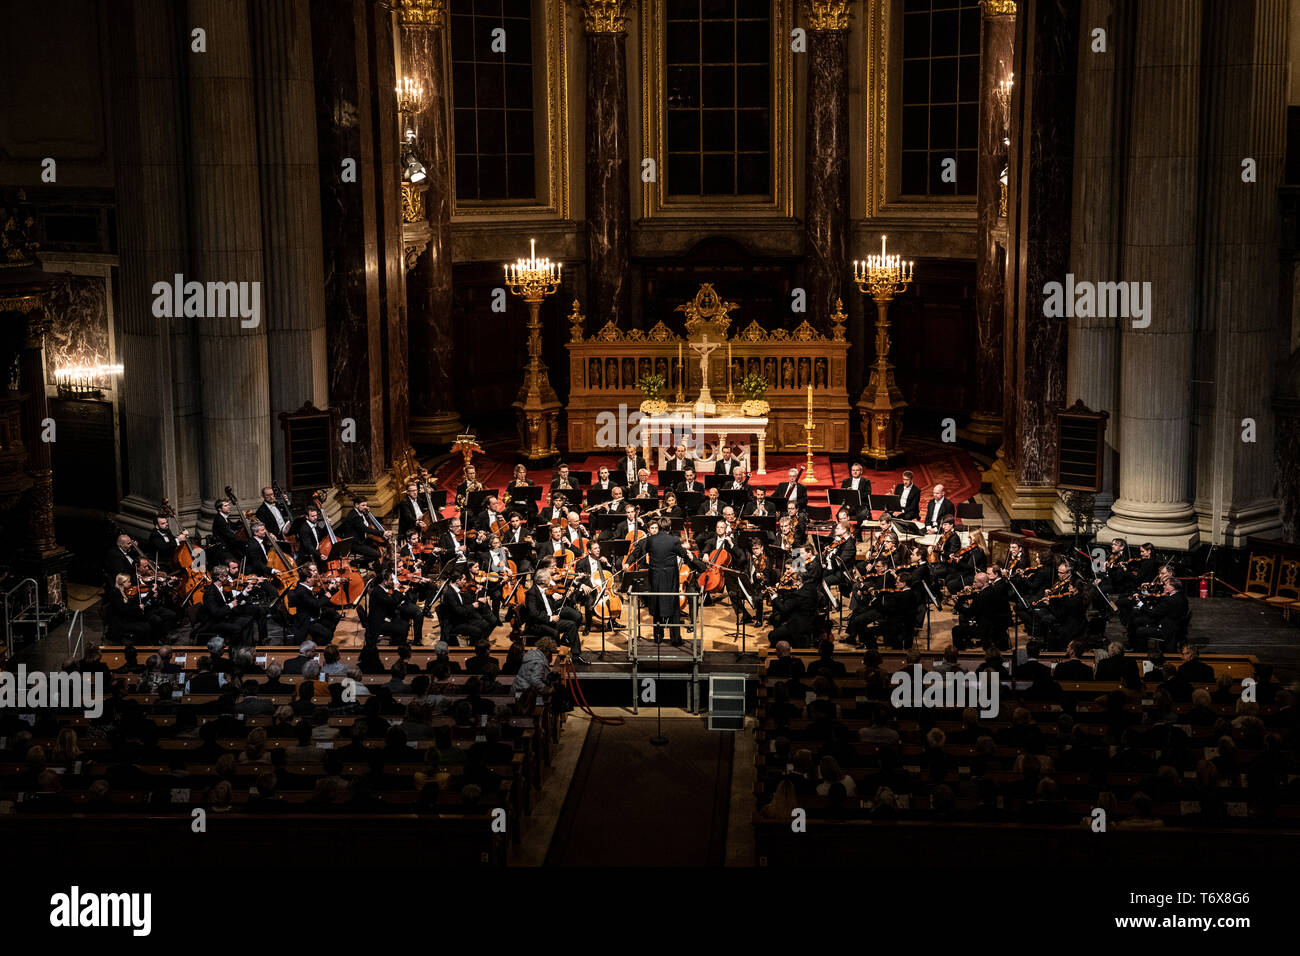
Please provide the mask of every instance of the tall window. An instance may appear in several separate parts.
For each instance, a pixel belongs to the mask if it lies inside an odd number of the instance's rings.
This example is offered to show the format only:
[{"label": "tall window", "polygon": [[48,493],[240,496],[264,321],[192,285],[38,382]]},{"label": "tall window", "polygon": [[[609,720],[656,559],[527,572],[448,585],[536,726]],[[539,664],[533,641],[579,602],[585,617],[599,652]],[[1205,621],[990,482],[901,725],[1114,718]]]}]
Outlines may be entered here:
[{"label": "tall window", "polygon": [[667,0],[665,102],[667,109],[665,140],[667,162],[665,189],[670,196],[722,196],[765,195],[771,192],[771,5],[765,0]]},{"label": "tall window", "polygon": [[536,198],[535,132],[531,0],[451,0],[450,17],[456,192],[457,200],[530,200]]},{"label": "tall window", "polygon": [[976,195],[981,21],[978,0],[903,0],[902,34],[901,137],[900,193],[905,196],[940,197]]}]

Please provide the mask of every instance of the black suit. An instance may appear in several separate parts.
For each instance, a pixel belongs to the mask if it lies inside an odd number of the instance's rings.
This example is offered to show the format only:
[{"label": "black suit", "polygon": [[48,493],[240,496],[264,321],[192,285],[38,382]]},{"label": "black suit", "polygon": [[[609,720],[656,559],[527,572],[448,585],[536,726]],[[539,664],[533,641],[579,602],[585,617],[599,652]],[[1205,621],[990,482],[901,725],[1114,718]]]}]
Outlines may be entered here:
[{"label": "black suit", "polygon": [[160,530],[155,528],[151,532],[146,542],[144,552],[163,569],[171,570],[174,566],[174,557],[178,547],[177,537],[168,530]]},{"label": "black suit", "polygon": [[625,455],[611,471],[611,478],[620,484],[627,485],[636,481],[641,469],[647,467],[644,457],[638,453],[635,459],[634,470],[629,478],[628,471],[629,460]]},{"label": "black suit", "polygon": [[1125,655],[1107,657],[1096,666],[1095,679],[1102,682],[1120,682],[1127,677],[1139,679],[1141,675],[1139,663],[1136,658]]},{"label": "black suit", "polygon": [[214,583],[205,589],[203,600],[204,610],[212,625],[212,630],[233,646],[238,646],[250,637],[254,621],[252,615],[243,606],[232,607],[231,601],[226,598]]},{"label": "black suit", "polygon": [[[900,507],[901,513],[898,517],[903,520],[915,521],[919,519],[920,490],[915,484],[906,488],[901,482],[894,488],[894,494],[900,497]],[[901,498],[905,491],[907,495],[906,501]]]},{"label": "black suit", "polygon": [[638,481],[629,486],[625,494],[627,499],[644,498],[657,499],[658,495],[658,490],[656,486],[647,482],[643,483]]},{"label": "black suit", "polygon": [[[412,622],[415,626],[415,643],[421,643],[424,616],[418,604],[407,600],[405,595],[384,586],[376,586],[369,591],[371,596],[366,637],[368,641],[377,642],[379,635],[389,636],[398,645],[407,644],[407,635]],[[391,584],[391,575],[384,583]]]},{"label": "black suit", "polygon": [[296,612],[292,618],[293,631],[295,639],[301,642],[309,636],[317,643],[327,644],[332,642],[334,631],[340,619],[340,614],[333,606],[330,600],[331,593],[327,590],[318,595],[304,582],[300,582],[292,593],[292,599]]},{"label": "black suit", "polygon": [[[649,570],[649,591],[654,592],[667,592],[674,594],[679,593],[679,560],[695,564],[678,537],[662,532],[644,540]],[[647,599],[647,605],[654,621],[654,635],[656,640],[662,640],[665,624],[679,624],[681,620],[681,611],[677,597],[672,596],[652,596]],[[680,629],[673,627],[671,640],[674,645],[682,643]]]},{"label": "black suit", "polygon": [[[782,482],[777,487],[776,491],[770,496],[770,500],[779,503],[781,508],[784,509],[791,493],[792,487],[790,482]],[[802,511],[806,509],[808,500],[807,488],[803,485],[796,482],[793,487],[798,505],[798,510]]]},{"label": "black suit", "polygon": [[304,516],[299,519],[295,529],[298,545],[297,560],[299,564],[310,562],[315,562],[319,560],[319,547],[322,540],[328,540],[328,534],[315,524],[311,522]]},{"label": "black suit", "polygon": [[740,465],[737,459],[731,458],[726,460],[719,459],[715,462],[713,472],[716,475],[726,475],[731,476]]},{"label": "black suit", "polygon": [[371,562],[379,560],[381,556],[377,541],[367,538],[366,531],[377,532],[382,529],[376,527],[368,513],[364,516],[354,508],[349,513],[338,525],[336,531],[339,537],[352,538],[351,550],[353,554]]},{"label": "black suit", "polygon": [[688,486],[688,483],[684,481],[678,484],[674,490],[678,493],[696,493],[703,494],[705,491],[705,485],[697,480],[693,482]]},{"label": "black suit", "polygon": [[939,502],[932,498],[927,504],[925,515],[924,526],[928,528],[933,527],[938,529],[945,517],[955,517],[955,507],[946,496]]},{"label": "black suit", "polygon": [[678,459],[674,457],[667,460],[662,470],[671,471],[684,471],[691,463],[689,459]]},{"label": "black suit", "polygon": [[[869,509],[869,497],[872,490],[871,481],[864,476],[857,479],[858,485],[857,490],[861,496],[862,508],[864,511]],[[843,490],[853,490],[853,478],[849,477],[842,480],[840,487]]]},{"label": "black suit", "polygon": [[1092,681],[1094,677],[1093,669],[1083,661],[1078,659],[1068,659],[1055,666],[1052,675],[1056,681],[1076,681],[1081,682]]},{"label": "black suit", "polygon": [[[540,587],[534,586],[527,592],[525,600],[525,634],[534,638],[549,636],[557,639],[571,648],[571,653],[578,654],[580,650],[579,626],[583,623],[583,615],[574,608],[567,605],[561,607],[561,598],[545,595]],[[550,616],[559,614],[558,620],[553,622]]]},{"label": "black suit", "polygon": [[[416,528],[418,519],[416,511],[418,507],[421,516],[428,514],[422,503],[411,499],[408,495],[401,500],[398,506],[399,522],[399,535],[404,538],[408,532]],[[439,520],[436,514],[429,518],[433,521]]]},{"label": "black suit", "polygon": [[115,546],[105,555],[104,568],[107,580],[106,585],[110,589],[115,588],[115,579],[118,574],[126,574],[135,580],[134,561],[131,555]]},{"label": "black suit", "polygon": [[268,563],[268,555],[271,551],[271,546],[269,540],[264,538],[260,539],[255,536],[248,542],[245,565],[245,572],[262,577],[271,577],[271,569]]},{"label": "black suit", "polygon": [[236,535],[242,525],[237,516],[233,515],[228,517],[220,512],[213,517],[212,536],[217,541],[216,552],[216,564],[231,557],[242,557],[244,553],[243,543],[236,539]]},{"label": "black suit", "polygon": [[460,635],[466,636],[472,643],[491,634],[493,626],[480,609],[473,604],[474,599],[472,594],[449,586],[444,592],[441,608],[445,625],[442,637],[449,645],[458,646]]},{"label": "black suit", "polygon": [[276,518],[272,512],[271,505],[264,501],[256,511],[256,516],[266,527],[269,531],[280,537],[282,530],[281,520],[287,523],[292,523],[292,516],[281,503],[277,503],[275,507],[279,511],[280,519]]},{"label": "black suit", "polygon": [[818,575],[813,572],[804,574],[802,585],[797,589],[778,593],[772,603],[773,615],[779,615],[782,622],[770,635],[770,645],[775,646],[780,640],[788,641],[792,647],[811,647],[816,625],[816,612],[819,602],[820,589]]}]

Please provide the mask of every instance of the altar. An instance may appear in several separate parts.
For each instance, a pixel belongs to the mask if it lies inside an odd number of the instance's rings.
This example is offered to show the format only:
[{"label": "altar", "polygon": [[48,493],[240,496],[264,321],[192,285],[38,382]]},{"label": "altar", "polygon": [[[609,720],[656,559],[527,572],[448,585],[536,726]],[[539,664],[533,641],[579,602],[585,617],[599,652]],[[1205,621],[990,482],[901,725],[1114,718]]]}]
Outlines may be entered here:
[{"label": "altar", "polygon": [[[656,468],[663,468],[678,444],[686,444],[689,458],[700,464],[710,464],[719,459],[724,438],[732,448],[734,454],[748,471],[761,475],[766,473],[765,461],[768,418],[726,412],[725,408],[717,414],[696,414],[693,405],[686,404],[680,411],[672,410],[666,414],[643,417],[640,421],[643,454],[647,462],[657,461]],[[736,435],[756,438],[756,457],[749,441],[737,442],[729,440]],[[651,452],[657,449],[657,458],[652,459]]]}]

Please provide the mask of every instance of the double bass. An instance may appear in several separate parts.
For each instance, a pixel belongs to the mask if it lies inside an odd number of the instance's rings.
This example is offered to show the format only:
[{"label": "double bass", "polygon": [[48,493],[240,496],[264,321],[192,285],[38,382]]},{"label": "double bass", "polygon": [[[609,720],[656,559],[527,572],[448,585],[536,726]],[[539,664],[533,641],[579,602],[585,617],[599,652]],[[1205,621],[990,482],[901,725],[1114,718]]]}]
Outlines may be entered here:
[{"label": "double bass", "polygon": [[318,509],[327,532],[328,540],[321,542],[319,549],[320,556],[326,564],[326,572],[324,576],[340,583],[340,587],[330,598],[331,603],[340,607],[353,606],[363,593],[365,586],[364,578],[350,563],[347,559],[330,559],[333,548],[339,541],[325,510],[323,492],[313,492],[313,500]]},{"label": "double bass", "polygon": [[189,603],[202,604],[203,588],[207,577],[202,567],[195,567],[195,555],[198,550],[190,546],[187,539],[183,539],[184,532],[173,527],[173,520],[177,515],[166,496],[161,500],[161,512],[166,516],[169,532],[177,538],[177,546],[172,559],[178,571],[178,578],[175,591],[178,603],[182,605]]}]

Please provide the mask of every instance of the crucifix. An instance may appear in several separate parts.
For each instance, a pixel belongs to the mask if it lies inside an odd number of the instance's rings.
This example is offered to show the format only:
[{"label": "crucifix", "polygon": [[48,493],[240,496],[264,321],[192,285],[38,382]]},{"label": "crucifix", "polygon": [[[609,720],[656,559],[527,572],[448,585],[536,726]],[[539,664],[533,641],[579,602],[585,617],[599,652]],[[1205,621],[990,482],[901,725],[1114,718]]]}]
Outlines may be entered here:
[{"label": "crucifix", "polygon": [[700,354],[701,384],[701,390],[696,403],[697,413],[711,413],[713,409],[713,402],[709,386],[708,376],[709,367],[708,356],[719,347],[720,343],[709,343],[706,334],[701,344],[690,343],[690,347]]}]

